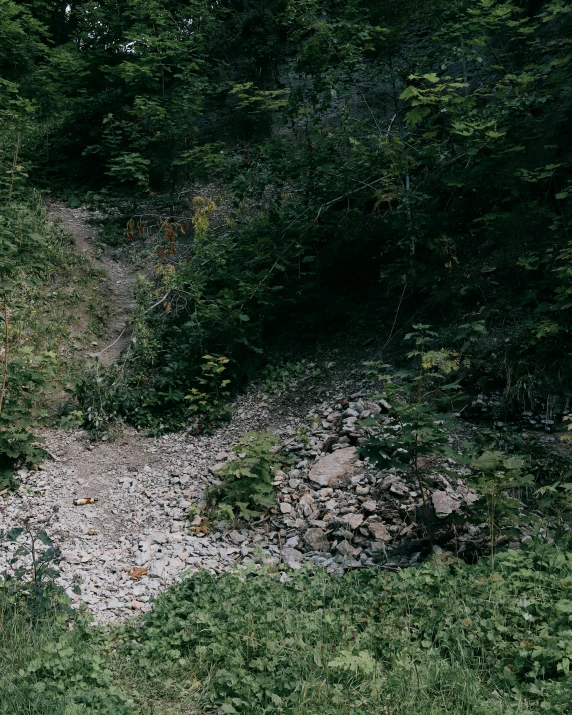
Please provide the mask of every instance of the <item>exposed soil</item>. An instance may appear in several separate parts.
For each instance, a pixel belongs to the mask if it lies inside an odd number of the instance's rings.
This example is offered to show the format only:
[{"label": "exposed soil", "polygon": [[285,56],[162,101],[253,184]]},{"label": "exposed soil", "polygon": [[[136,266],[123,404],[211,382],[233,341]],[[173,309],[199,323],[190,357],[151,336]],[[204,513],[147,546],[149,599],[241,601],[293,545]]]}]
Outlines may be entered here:
[{"label": "exposed soil", "polygon": [[89,357],[97,357],[102,365],[107,366],[115,362],[123,350],[129,345],[130,337],[128,324],[135,307],[133,292],[136,277],[130,267],[116,259],[112,249],[98,242],[98,230],[89,222],[93,215],[83,208],[72,209],[61,203],[50,203],[49,212],[52,219],[72,234],[78,251],[86,256],[93,266],[104,270],[109,279],[110,317],[105,338],[104,345],[94,345]]}]

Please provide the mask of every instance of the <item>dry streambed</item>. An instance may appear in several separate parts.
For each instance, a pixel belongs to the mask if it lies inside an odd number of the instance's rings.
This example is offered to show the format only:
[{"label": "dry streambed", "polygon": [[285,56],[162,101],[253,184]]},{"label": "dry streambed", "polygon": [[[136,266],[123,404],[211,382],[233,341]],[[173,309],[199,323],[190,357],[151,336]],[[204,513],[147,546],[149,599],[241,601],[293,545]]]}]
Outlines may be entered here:
[{"label": "dry streambed", "polygon": [[[438,461],[425,468],[432,478],[427,493],[430,515],[425,511],[418,488],[392,471],[381,472],[359,459],[356,447],[365,436],[359,419],[377,414],[384,423],[384,403],[371,400],[358,363],[364,354],[341,356],[337,347],[320,356],[325,365],[344,364],[345,370],[331,370],[315,384],[309,374],[295,379],[284,397],[269,396],[254,386],[233,404],[233,421],[212,435],[194,436],[184,433],[151,439],[127,427],[114,442],[91,443],[83,431],[50,430],[43,435],[52,458],[35,470],[19,471],[20,491],[0,494],[0,575],[30,564],[30,558],[18,553],[19,546],[30,543],[30,535],[45,530],[57,549],[61,582],[76,605],[85,603],[99,621],[120,620],[135,612],[149,609],[152,598],[166,586],[201,568],[217,573],[232,569],[282,563],[294,569],[308,562],[339,573],[376,564],[394,570],[415,564],[427,551],[427,516],[434,522],[432,529],[440,545],[432,548],[460,555],[487,539],[483,529],[468,524],[455,530],[451,541],[450,516],[474,502],[476,495],[464,482],[462,468],[456,477],[445,477]],[[275,473],[276,505],[261,519],[238,528],[192,520],[195,510],[204,506],[204,490],[217,481],[217,468],[232,457],[231,447],[248,431],[269,429],[279,437],[286,467]],[[131,307],[132,272],[109,255],[95,259],[93,243],[97,237],[85,212],[54,205],[52,213],[74,233],[78,248],[105,267],[111,279],[112,321],[108,332],[114,346],[105,352],[105,362],[113,361],[129,339],[124,329]],[[27,530],[14,543],[6,538],[9,530],[26,525]],[[79,507],[72,503],[81,498],[97,500]],[[39,542],[39,551],[49,547]]]},{"label": "dry streambed", "polygon": [[[240,567],[283,563],[294,569],[307,562],[338,572],[375,565],[398,570],[413,564],[422,557],[423,505],[418,489],[393,471],[379,471],[359,458],[355,445],[364,437],[358,418],[381,413],[384,407],[359,391],[350,395],[351,383],[339,383],[336,395],[313,406],[306,416],[284,416],[273,401],[254,387],[234,404],[234,421],[213,435],[191,436],[183,433],[150,439],[127,428],[116,442],[91,445],[85,432],[50,431],[44,435],[53,458],[36,471],[21,470],[21,490],[0,497],[0,522],[4,532],[27,521],[33,531],[44,528],[61,552],[60,581],[76,604],[86,603],[98,620],[119,620],[138,610],[147,610],[158,591],[202,567],[216,573]],[[270,425],[282,441],[281,452],[289,457],[290,466],[275,473],[276,504],[264,518],[237,529],[223,523],[193,526],[193,508],[203,504],[204,489],[217,481],[217,467],[233,457],[230,448],[246,431],[265,429]],[[451,543],[448,523],[450,515],[471,504],[477,498],[462,477],[443,477],[436,462],[428,495],[436,535],[444,534],[444,550],[459,554],[486,538],[482,530],[469,524],[457,530]],[[10,562],[19,543],[28,538],[24,533],[15,544],[4,539],[0,544],[0,571],[18,566]],[[94,504],[74,506],[72,500],[83,497],[97,498]]]}]

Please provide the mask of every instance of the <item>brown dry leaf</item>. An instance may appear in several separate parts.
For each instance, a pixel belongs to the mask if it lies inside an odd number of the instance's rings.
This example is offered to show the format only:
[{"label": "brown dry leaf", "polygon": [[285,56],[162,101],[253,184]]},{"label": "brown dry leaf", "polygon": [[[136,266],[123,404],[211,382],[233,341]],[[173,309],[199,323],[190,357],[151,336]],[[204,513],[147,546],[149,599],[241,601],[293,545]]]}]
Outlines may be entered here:
[{"label": "brown dry leaf", "polygon": [[191,529],[195,534],[205,534],[205,535],[209,533],[208,523],[204,520],[198,525],[192,526]]}]

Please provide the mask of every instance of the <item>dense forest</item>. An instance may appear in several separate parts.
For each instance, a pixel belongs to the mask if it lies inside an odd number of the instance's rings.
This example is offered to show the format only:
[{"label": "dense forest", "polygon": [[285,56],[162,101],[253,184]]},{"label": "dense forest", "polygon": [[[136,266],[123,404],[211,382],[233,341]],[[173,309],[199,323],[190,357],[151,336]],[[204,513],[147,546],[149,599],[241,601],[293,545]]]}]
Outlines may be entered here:
[{"label": "dense forest", "polygon": [[460,354],[465,389],[502,392],[507,409],[528,409],[569,392],[566,376],[570,368],[570,56],[571,15],[567,2],[360,2],[2,2],[2,119],[3,193],[12,200],[30,184],[76,201],[103,207],[116,218],[108,233],[117,242],[155,236],[157,274],[146,287],[148,307],[135,360],[119,384],[109,375],[114,411],[140,424],[178,424],[202,354],[227,355],[234,384],[252,374],[270,341],[336,330],[359,331],[393,348],[413,322],[435,325],[443,344]]},{"label": "dense forest", "polygon": [[[394,713],[569,713],[572,599],[569,536],[572,335],[572,3],[561,0],[0,0],[0,545],[30,539],[13,557],[13,575],[0,574],[0,676],[0,713]],[[174,507],[191,525],[164,527],[180,543],[199,537],[247,557],[249,537],[272,556],[252,579],[209,566],[162,595],[143,623],[108,632],[69,608],[82,579],[63,589],[57,565],[67,558],[32,514],[10,530],[18,499],[42,495],[50,478],[34,483],[43,460],[61,461],[46,445],[59,429],[87,440],[86,454],[141,435],[178,450],[178,434],[197,440],[196,470],[216,478],[204,491],[181,492]],[[133,264],[133,310],[118,336],[107,333],[115,291],[98,256],[110,251]],[[310,401],[309,382],[331,389],[290,435],[275,428],[287,410],[291,383]],[[170,487],[156,493],[152,466],[134,466],[149,501],[165,506],[191,475],[173,461],[163,468]],[[56,208],[90,218],[99,239],[94,256],[54,219]],[[313,467],[352,451],[370,482],[345,465],[346,490],[312,475]],[[277,392],[276,414],[244,435],[232,431],[249,409],[271,410]],[[348,364],[363,382],[334,399]],[[154,541],[148,529],[141,538],[164,555],[171,536]],[[130,579],[145,577],[152,566],[140,556]],[[120,359],[99,359],[116,344]],[[216,469],[200,461],[207,453],[218,460]],[[70,564],[88,563],[87,551]]]}]

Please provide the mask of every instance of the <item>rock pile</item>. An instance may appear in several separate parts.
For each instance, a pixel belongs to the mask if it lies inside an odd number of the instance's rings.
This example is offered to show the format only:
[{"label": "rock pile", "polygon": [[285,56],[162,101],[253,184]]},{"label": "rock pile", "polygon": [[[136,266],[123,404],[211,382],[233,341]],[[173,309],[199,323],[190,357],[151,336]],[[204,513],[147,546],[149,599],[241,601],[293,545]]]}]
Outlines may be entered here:
[{"label": "rock pile", "polygon": [[277,506],[273,508],[268,529],[275,530],[284,541],[283,560],[295,569],[306,561],[338,570],[382,564],[389,568],[410,565],[420,559],[427,547],[428,521],[432,522],[433,538],[460,554],[471,544],[483,538],[480,530],[469,525],[456,527],[452,534],[448,517],[475,502],[479,497],[464,481],[467,470],[447,463],[447,473],[455,469],[459,476],[444,476],[440,469],[440,462],[435,458],[426,473],[425,506],[418,484],[408,483],[403,475],[393,470],[379,470],[359,457],[358,446],[366,437],[358,420],[386,412],[389,406],[383,401],[372,402],[356,394],[333,405],[324,404],[310,416],[312,426],[308,433],[285,441],[281,450],[294,458],[294,466],[287,471],[277,471],[274,482],[279,490]]},{"label": "rock pile", "polygon": [[[26,522],[33,533],[44,528],[59,549],[61,582],[75,603],[85,602],[98,620],[118,620],[136,611],[150,609],[150,600],[169,584],[201,568],[217,573],[238,567],[284,563],[295,569],[309,562],[336,572],[378,564],[395,570],[416,563],[430,548],[426,537],[430,523],[435,541],[443,549],[460,554],[486,538],[481,529],[470,525],[451,527],[451,516],[474,502],[478,495],[466,485],[463,469],[448,463],[448,474],[455,468],[457,476],[444,476],[437,459],[426,468],[425,506],[417,484],[408,483],[403,475],[392,470],[380,471],[359,457],[359,443],[366,437],[359,420],[377,414],[383,421],[388,407],[383,401],[371,401],[358,392],[346,399],[328,397],[303,416],[285,416],[271,398],[254,389],[235,403],[233,423],[211,435],[174,434],[151,440],[127,428],[117,442],[91,445],[85,433],[54,430],[44,435],[53,458],[36,471],[23,470],[19,476],[22,486],[17,493],[0,495],[0,574],[30,561],[14,552],[30,538],[24,532],[15,543],[5,540],[7,531]],[[231,446],[248,430],[270,428],[280,437],[283,467],[275,472],[276,504],[261,519],[238,527],[222,522],[209,523],[205,510],[204,489],[217,481],[217,469],[232,457]],[[76,497],[97,497],[94,504],[73,506]],[[339,385],[337,394],[347,394],[347,385]]]}]

